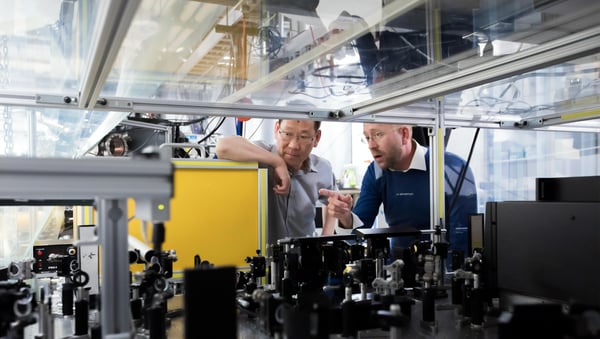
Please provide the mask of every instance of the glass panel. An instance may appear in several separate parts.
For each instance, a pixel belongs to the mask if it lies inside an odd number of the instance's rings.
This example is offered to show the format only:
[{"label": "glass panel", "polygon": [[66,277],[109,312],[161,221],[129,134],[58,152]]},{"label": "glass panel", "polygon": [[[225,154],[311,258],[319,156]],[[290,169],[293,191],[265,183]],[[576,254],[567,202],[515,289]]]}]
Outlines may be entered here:
[{"label": "glass panel", "polygon": [[[119,55],[117,62],[103,91],[102,96],[122,96],[148,98],[229,102],[241,101],[264,105],[302,105],[316,107],[340,107],[350,103],[370,98],[356,46],[342,40],[331,45],[326,43],[330,29],[337,33],[352,24],[353,18],[338,18],[347,4],[333,2],[317,7],[320,1],[274,1],[238,4],[232,1],[171,1],[142,1]],[[380,1],[353,1],[354,10],[364,9],[371,15],[380,13],[381,7]],[[369,24],[376,25],[379,15]]]},{"label": "glass panel", "polygon": [[[536,200],[535,179],[545,177],[561,177],[596,176],[600,175],[600,135],[596,133],[586,133],[566,131],[548,131],[480,129],[476,137],[476,128],[458,128],[450,131],[446,150],[455,154],[468,161],[475,178],[478,195],[478,212],[485,213],[485,202],[490,201]],[[368,147],[359,141],[362,134],[362,124],[351,124],[352,132],[352,157],[350,162],[358,168],[361,179],[367,165],[373,160]],[[324,136],[336,133],[333,129],[325,125]],[[338,176],[342,173],[338,166],[336,172]],[[318,153],[324,151],[319,143]],[[326,154],[329,158],[334,159],[332,155]]]},{"label": "glass panel", "polygon": [[102,95],[160,99],[231,103],[238,102],[280,106],[295,105],[332,110],[357,104],[376,96],[381,96],[506,56],[512,55],[595,26],[600,3],[581,0],[443,1],[358,0],[348,1],[296,1],[268,0],[251,3],[217,0],[207,1],[155,0],[142,2],[124,42]]},{"label": "glass panel", "polygon": [[[96,23],[97,1],[39,0],[24,0],[22,1],[4,1],[0,13],[0,91],[7,93],[7,98],[17,97],[16,93],[70,95],[79,91],[81,72],[88,55],[90,37]],[[115,125],[125,117],[125,113],[94,112],[40,108],[25,108],[18,106],[0,106],[0,155],[9,156],[52,157],[77,157],[82,156]]]},{"label": "glass panel", "polygon": [[[536,200],[535,179],[545,177],[561,177],[594,176],[600,175],[600,146],[599,134],[595,133],[483,129],[479,133],[470,162],[478,187],[479,212],[485,212],[485,201],[496,201]],[[458,154],[467,159],[474,136],[474,129],[462,128],[453,131],[448,144],[447,150]]]},{"label": "glass panel", "polygon": [[83,156],[105,135],[116,125],[126,117],[128,113],[116,112],[106,112],[47,109],[38,109],[18,107],[0,106],[0,136],[0,156],[55,157],[75,158]]},{"label": "glass panel", "polygon": [[50,206],[0,206],[0,232],[3,236],[0,239],[0,266],[8,266],[12,261],[16,262],[32,258],[32,247],[35,241],[56,240],[59,238],[59,234],[64,224],[64,207]]},{"label": "glass panel", "polygon": [[21,1],[4,1],[0,13],[0,90],[8,89],[12,91],[26,91],[30,93],[46,93],[70,94],[78,91],[81,67],[87,56],[89,37],[95,22],[95,1],[35,0],[23,0]]},{"label": "glass panel", "polygon": [[[460,93],[460,101],[454,110],[448,110],[449,116],[453,116],[455,111],[458,118],[478,119],[484,116],[491,116],[500,121],[511,121],[518,122],[525,119],[534,124],[539,124],[530,127],[538,127],[542,125],[536,118],[540,118],[557,115],[559,122],[563,125],[577,119],[599,117],[600,113],[597,108],[600,101],[600,63],[598,55],[594,55],[565,63],[515,76],[465,90]],[[589,127],[598,126],[599,120],[586,123]],[[577,126],[582,124],[572,124]]]},{"label": "glass panel", "polygon": [[[192,1],[144,1],[135,18],[110,79],[103,92],[105,96],[118,95],[151,98],[229,102],[250,102],[263,105],[298,105],[312,107],[338,108],[372,97],[367,89],[369,72],[361,63],[360,48],[350,39],[352,30],[366,31],[376,26],[381,17],[382,5],[380,1],[325,2],[279,1],[274,0],[241,6],[225,1],[196,2]],[[368,18],[352,17],[350,10],[368,14]],[[371,43],[375,42],[373,34],[369,33]]]}]

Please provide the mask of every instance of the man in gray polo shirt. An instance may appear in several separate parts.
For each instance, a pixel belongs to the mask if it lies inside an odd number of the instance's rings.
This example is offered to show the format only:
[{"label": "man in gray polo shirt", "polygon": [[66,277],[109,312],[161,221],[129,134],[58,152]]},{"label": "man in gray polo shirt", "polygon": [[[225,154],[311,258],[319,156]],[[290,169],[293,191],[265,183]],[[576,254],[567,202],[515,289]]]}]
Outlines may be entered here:
[{"label": "man in gray polo shirt", "polygon": [[[251,142],[241,136],[231,136],[220,139],[215,147],[218,158],[239,161],[256,161],[262,166],[268,166],[269,200],[269,219],[267,237],[267,244],[276,244],[277,240],[289,237],[311,236],[315,234],[316,202],[320,199],[318,190],[322,188],[337,190],[335,176],[329,161],[311,153],[313,148],[317,146],[321,136],[320,122],[308,120],[280,120],[275,123],[274,130],[276,144],[271,144],[261,141]],[[327,208],[323,208],[323,235],[332,235],[334,230],[335,219],[327,214]],[[321,202],[327,205],[327,197],[321,197]]]}]

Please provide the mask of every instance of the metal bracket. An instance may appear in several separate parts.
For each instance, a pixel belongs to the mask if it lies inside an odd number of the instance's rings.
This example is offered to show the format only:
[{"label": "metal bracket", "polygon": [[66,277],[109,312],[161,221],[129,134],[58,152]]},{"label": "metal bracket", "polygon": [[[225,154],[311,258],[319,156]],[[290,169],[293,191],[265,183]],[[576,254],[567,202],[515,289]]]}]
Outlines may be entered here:
[{"label": "metal bracket", "polygon": [[499,126],[504,127],[522,129],[530,129],[539,127],[543,127],[545,121],[541,118],[536,118],[532,119],[516,121],[501,121]]},{"label": "metal bracket", "polygon": [[129,100],[108,99],[104,98],[98,98],[96,106],[95,104],[95,109],[105,109],[119,111],[129,111],[133,109],[133,102]]},{"label": "metal bracket", "polygon": [[314,117],[321,118],[340,119],[349,116],[353,115],[353,109],[349,108],[345,108],[347,109],[340,109],[340,110],[325,112],[327,111],[313,112],[309,112],[309,116]]},{"label": "metal bracket", "polygon": [[36,95],[36,103],[39,104],[62,105],[73,106],[78,107],[78,100],[77,96],[71,96],[65,95],[67,96],[53,95]]},{"label": "metal bracket", "polygon": [[310,111],[312,112],[308,112],[309,117],[314,118],[319,118],[321,119],[330,118],[332,113],[327,111]]}]

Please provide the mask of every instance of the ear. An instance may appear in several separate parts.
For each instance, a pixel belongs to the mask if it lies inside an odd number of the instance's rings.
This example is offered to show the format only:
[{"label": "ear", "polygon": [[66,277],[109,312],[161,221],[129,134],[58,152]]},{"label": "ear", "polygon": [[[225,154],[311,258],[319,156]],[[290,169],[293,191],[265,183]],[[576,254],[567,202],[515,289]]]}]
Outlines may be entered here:
[{"label": "ear", "polygon": [[313,147],[317,147],[318,144],[320,140],[321,136],[321,131],[320,129],[316,131],[315,137],[313,141]]},{"label": "ear", "polygon": [[402,134],[402,142],[403,144],[410,143],[412,142],[411,131],[411,127],[409,126],[404,125],[399,127],[400,131]]},{"label": "ear", "polygon": [[280,127],[280,125],[279,120],[276,120],[274,126],[274,135],[277,135],[278,131]]}]

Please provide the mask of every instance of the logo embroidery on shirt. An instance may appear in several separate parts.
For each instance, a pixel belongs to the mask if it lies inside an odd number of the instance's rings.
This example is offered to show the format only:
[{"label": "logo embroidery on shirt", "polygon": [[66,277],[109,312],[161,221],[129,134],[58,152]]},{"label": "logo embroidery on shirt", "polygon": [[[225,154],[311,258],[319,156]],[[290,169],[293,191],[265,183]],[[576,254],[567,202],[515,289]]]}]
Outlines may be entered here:
[{"label": "logo embroidery on shirt", "polygon": [[414,193],[412,192],[399,192],[401,193],[396,193],[396,196],[414,196]]}]

